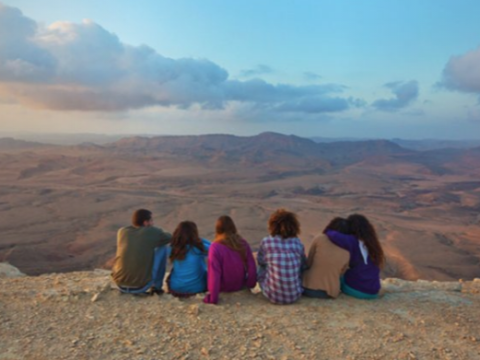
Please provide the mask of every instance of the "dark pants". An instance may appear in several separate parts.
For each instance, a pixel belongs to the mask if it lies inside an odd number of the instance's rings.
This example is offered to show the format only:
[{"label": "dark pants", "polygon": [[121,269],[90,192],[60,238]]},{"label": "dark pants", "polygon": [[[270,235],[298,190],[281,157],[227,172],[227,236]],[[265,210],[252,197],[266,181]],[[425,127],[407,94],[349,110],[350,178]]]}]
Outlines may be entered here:
[{"label": "dark pants", "polygon": [[304,288],[303,295],[308,297],[315,298],[329,299],[330,297],[325,291],[321,290],[314,290],[306,288]]}]

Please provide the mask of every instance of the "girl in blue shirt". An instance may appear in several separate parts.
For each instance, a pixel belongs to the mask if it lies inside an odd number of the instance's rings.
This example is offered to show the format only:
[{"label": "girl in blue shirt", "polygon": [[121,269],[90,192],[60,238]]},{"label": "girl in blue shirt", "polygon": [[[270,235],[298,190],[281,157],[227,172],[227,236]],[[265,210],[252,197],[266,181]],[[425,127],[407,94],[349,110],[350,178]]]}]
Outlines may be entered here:
[{"label": "girl in blue shirt", "polygon": [[199,237],[198,233],[198,229],[195,223],[190,221],[184,221],[179,224],[173,234],[169,259],[173,265],[167,282],[170,293],[175,296],[189,296],[206,291],[207,287],[207,267],[205,259],[208,255],[208,250],[210,246],[210,242]]}]

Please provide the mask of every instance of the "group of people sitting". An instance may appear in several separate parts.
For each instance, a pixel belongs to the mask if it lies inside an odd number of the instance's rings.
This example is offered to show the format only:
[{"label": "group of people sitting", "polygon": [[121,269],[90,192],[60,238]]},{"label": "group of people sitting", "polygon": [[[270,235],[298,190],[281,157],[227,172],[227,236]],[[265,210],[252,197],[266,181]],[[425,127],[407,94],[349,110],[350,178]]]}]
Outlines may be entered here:
[{"label": "group of people sitting", "polygon": [[195,222],[185,220],[179,224],[172,235],[153,225],[152,212],[141,208],[133,213],[132,225],[119,229],[117,237],[117,252],[111,276],[121,292],[136,294],[161,294],[168,260],[172,266],[166,282],[170,294],[179,297],[186,297],[205,292],[204,303],[218,304],[220,292],[234,292],[246,288],[254,288],[258,282],[264,296],[274,304],[289,304],[298,300],[302,295],[317,298],[336,298],[341,292],[362,299],[377,299],[380,288],[380,270],[386,260],[374,228],[365,216],[357,214],[351,215],[347,218],[335,218],[326,227],[322,233],[313,240],[307,258],[304,246],[298,237],[300,233],[300,224],[295,213],[280,208],[271,215],[268,222],[269,235],[262,240],[255,260],[249,243],[239,234],[232,218],[225,215],[218,218],[215,227],[215,239],[211,242],[200,237]]}]

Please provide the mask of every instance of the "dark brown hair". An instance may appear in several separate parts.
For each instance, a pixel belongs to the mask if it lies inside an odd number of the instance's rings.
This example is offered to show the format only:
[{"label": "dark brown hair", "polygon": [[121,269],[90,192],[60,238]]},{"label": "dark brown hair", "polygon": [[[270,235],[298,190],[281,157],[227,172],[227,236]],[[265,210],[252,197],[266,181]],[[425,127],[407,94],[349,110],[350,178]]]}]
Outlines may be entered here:
[{"label": "dark brown hair", "polygon": [[238,234],[237,229],[233,221],[230,216],[224,215],[218,218],[216,223],[215,230],[215,242],[221,243],[229,248],[234,251],[238,252],[242,259],[245,264],[247,259],[246,252],[246,248],[241,240],[241,236]]},{"label": "dark brown hair", "polygon": [[295,213],[291,212],[284,209],[279,209],[272,213],[268,222],[268,227],[270,235],[273,236],[279,235],[284,239],[288,238],[297,237],[298,234],[300,234],[300,224]]},{"label": "dark brown hair", "polygon": [[173,234],[171,245],[171,254],[169,258],[172,262],[175,260],[184,260],[189,249],[194,247],[202,252],[206,252],[202,241],[199,236],[197,226],[194,222],[190,221],[183,221],[178,225]]},{"label": "dark brown hair", "polygon": [[132,224],[137,227],[139,227],[144,226],[144,222],[152,219],[152,212],[148,210],[144,209],[138,209],[133,213],[132,218]]},{"label": "dark brown hair", "polygon": [[381,268],[384,266],[385,260],[385,256],[382,248],[377,236],[375,229],[365,216],[358,214],[352,214],[347,218],[349,229],[349,233],[353,235],[358,239],[363,241],[368,250],[370,258],[371,258],[373,263],[374,263]]},{"label": "dark brown hair", "polygon": [[347,220],[343,218],[339,217],[335,217],[335,218],[331,220],[329,224],[327,225],[323,231],[324,234],[328,231],[330,230],[339,232],[345,234],[349,234],[349,228]]}]

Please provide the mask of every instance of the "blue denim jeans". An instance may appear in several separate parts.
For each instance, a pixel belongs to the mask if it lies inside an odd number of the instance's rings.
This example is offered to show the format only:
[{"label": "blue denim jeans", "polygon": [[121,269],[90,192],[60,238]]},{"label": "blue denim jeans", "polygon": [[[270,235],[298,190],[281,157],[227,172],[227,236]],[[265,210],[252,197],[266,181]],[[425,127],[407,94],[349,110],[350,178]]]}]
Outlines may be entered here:
[{"label": "blue denim jeans", "polygon": [[152,278],[145,286],[140,288],[136,288],[118,287],[121,292],[133,294],[138,294],[147,292],[150,288],[161,289],[163,285],[163,282],[166,270],[167,256],[167,246],[161,246],[163,247],[156,248],[154,254],[154,259],[152,267]]}]

